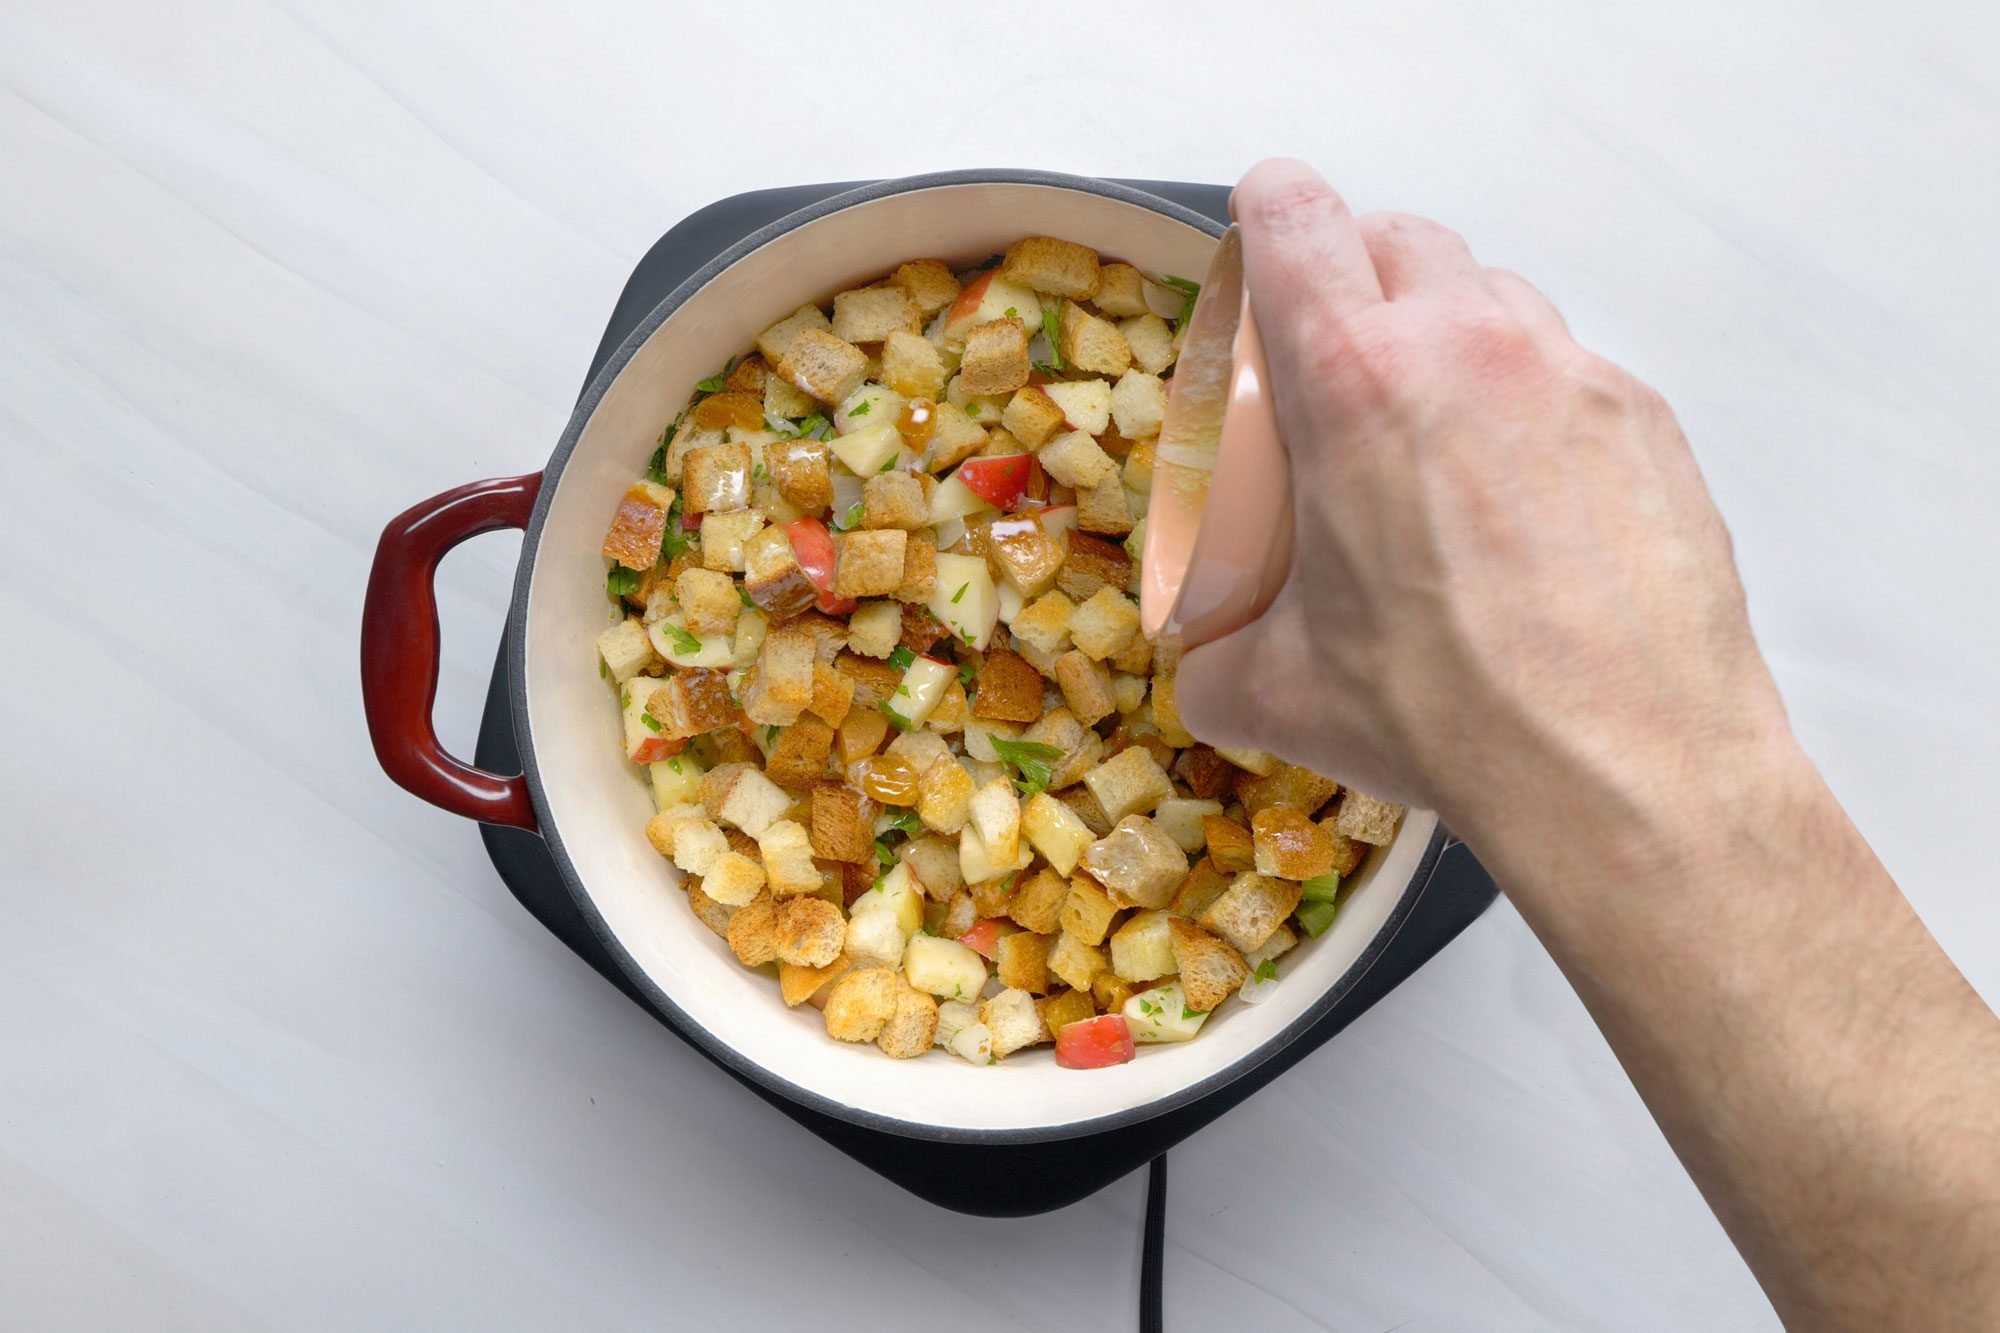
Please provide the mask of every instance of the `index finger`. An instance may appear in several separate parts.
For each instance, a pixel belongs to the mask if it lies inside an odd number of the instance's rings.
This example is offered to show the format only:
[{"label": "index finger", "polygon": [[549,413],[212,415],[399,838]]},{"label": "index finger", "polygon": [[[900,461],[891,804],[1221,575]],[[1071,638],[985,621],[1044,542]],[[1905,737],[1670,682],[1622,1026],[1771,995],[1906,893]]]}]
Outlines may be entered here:
[{"label": "index finger", "polygon": [[1381,302],[1384,298],[1376,270],[1354,216],[1341,196],[1310,166],[1294,159],[1268,159],[1249,169],[1231,196],[1231,210],[1242,228],[1246,277],[1261,322],[1275,333],[1301,318],[1336,316],[1344,307]]}]

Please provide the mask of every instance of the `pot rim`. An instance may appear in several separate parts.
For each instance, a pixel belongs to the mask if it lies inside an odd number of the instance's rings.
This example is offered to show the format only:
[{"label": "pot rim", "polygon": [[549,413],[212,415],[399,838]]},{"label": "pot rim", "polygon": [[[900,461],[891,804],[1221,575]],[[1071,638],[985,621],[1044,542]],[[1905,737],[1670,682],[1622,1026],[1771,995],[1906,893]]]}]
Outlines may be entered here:
[{"label": "pot rim", "polygon": [[696,1020],[642,969],[606,923],[571,860],[549,806],[540,771],[526,697],[527,605],[541,537],[561,475],[598,405],[641,346],[698,291],[744,257],[785,234],[828,215],[888,197],[945,187],[987,184],[1026,184],[1088,193],[1144,208],[1219,238],[1224,225],[1162,197],[1110,181],[1049,171],[1017,169],[964,169],[882,180],[842,192],[775,220],[727,248],[687,278],[636,324],[584,391],[542,473],[542,484],[524,533],[508,615],[508,696],[524,776],[542,836],[566,890],[601,945],[652,1005],[672,1021],[675,1029],[728,1069],[797,1104],[866,1129],[922,1140],[995,1146],[1060,1141],[1129,1128],[1196,1102],[1250,1074],[1312,1029],[1365,976],[1403,927],[1432,877],[1448,838],[1441,824],[1434,827],[1411,878],[1368,946],[1326,991],[1285,1028],[1215,1073],[1135,1106],[1090,1119],[1016,1128],[967,1128],[885,1116],[828,1098],[747,1057]]}]

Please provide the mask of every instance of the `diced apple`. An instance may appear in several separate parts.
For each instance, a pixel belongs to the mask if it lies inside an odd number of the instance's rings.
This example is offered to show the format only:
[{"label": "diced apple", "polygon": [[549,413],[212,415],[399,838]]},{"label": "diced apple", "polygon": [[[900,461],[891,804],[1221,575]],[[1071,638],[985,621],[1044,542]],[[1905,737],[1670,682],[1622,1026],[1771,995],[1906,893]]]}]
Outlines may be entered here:
[{"label": "diced apple", "polygon": [[1083,380],[1045,385],[1043,390],[1063,411],[1067,425],[1095,436],[1103,434],[1109,425],[1112,406],[1112,389],[1109,383],[1101,379],[1092,378]]},{"label": "diced apple", "polygon": [[1201,822],[1204,815],[1220,815],[1223,808],[1218,801],[1175,797],[1161,802],[1152,817],[1155,824],[1185,852],[1195,852],[1201,850],[1205,844]]},{"label": "diced apple", "polygon": [[663,810],[673,805],[698,803],[699,782],[705,770],[691,753],[683,753],[648,765],[657,809]]},{"label": "diced apple", "polygon": [[1127,1000],[1122,1012],[1130,1028],[1133,1040],[1138,1043],[1170,1043],[1190,1040],[1197,1034],[1208,1016],[1208,1011],[1195,1011],[1188,1008],[1184,991],[1178,981],[1135,994]]},{"label": "diced apple", "polygon": [[907,938],[896,912],[878,910],[871,912],[856,912],[848,922],[843,950],[856,967],[882,966],[896,967],[900,962]]},{"label": "diced apple", "polygon": [[979,324],[1011,316],[1020,318],[1030,330],[1038,329],[1042,320],[1042,309],[1038,298],[1032,290],[1000,277],[997,270],[991,270],[966,286],[946,314],[941,333],[944,344],[953,351],[962,351],[968,331]]},{"label": "diced apple", "polygon": [[837,407],[834,416],[835,431],[843,435],[886,421],[893,423],[904,406],[903,397],[879,383],[869,382],[863,384]]},{"label": "diced apple", "polygon": [[1067,534],[1078,527],[1078,511],[1076,505],[1054,505],[1040,510],[1037,516],[1045,533],[1057,543],[1067,546]]},{"label": "diced apple", "polygon": [[1002,936],[1018,933],[1021,928],[1005,918],[994,917],[977,921],[971,930],[958,937],[960,942],[989,960],[995,959],[999,941]]},{"label": "diced apple", "polygon": [[903,446],[903,439],[891,418],[862,426],[852,433],[835,437],[830,443],[832,453],[858,477],[864,479],[884,470],[884,465],[897,458]]},{"label": "diced apple", "polygon": [[727,668],[734,665],[734,644],[728,634],[695,635],[686,626],[684,613],[677,611],[648,626],[648,635],[656,651],[665,659],[679,667],[706,667]]},{"label": "diced apple", "polygon": [[947,1047],[951,1053],[971,1063],[983,1066],[995,1063],[991,1043],[990,1031],[983,1023],[975,1022],[960,1029],[953,1037]]},{"label": "diced apple", "polygon": [[666,679],[651,677],[633,677],[622,690],[624,735],[628,759],[634,762],[653,762],[666,759],[672,752],[668,739],[661,735],[657,722],[646,713],[646,703],[653,693],[666,687]]},{"label": "diced apple", "polygon": [[1024,868],[1032,861],[1032,847],[1017,838],[1017,849],[1014,857],[1002,858],[993,853],[972,823],[968,822],[960,831],[959,858],[961,877],[968,884],[982,883]]},{"label": "diced apple", "polygon": [[932,614],[959,638],[973,648],[982,650],[987,647],[999,618],[997,594],[988,565],[983,558],[940,552],[936,558],[936,585],[926,605]]},{"label": "diced apple", "polygon": [[913,935],[922,925],[923,894],[905,864],[899,863],[878,880],[871,889],[861,894],[849,910],[851,919],[877,912],[892,913],[905,936]]},{"label": "diced apple", "polygon": [[956,1036],[965,1029],[979,1022],[979,1012],[977,1004],[967,1001],[948,999],[938,1003],[938,1023],[934,1038],[935,1045],[948,1049]]},{"label": "diced apple", "polygon": [[1026,603],[1024,596],[1011,582],[1003,581],[997,587],[999,620],[1011,626],[1014,620],[1024,608]]},{"label": "diced apple", "polygon": [[[931,497],[928,514],[930,524],[939,526],[953,519],[962,519],[992,508],[986,500],[972,491],[954,472],[938,484]],[[951,545],[943,541],[940,534],[940,547]]]},{"label": "diced apple", "polygon": [[920,655],[906,668],[901,682],[885,704],[910,731],[922,726],[957,675],[955,666]]},{"label": "diced apple", "polygon": [[914,933],[903,952],[903,972],[910,985],[935,996],[969,1001],[978,996],[988,977],[984,960],[971,948],[955,940]]},{"label": "diced apple", "polygon": [[1040,852],[1058,873],[1067,876],[1074,871],[1085,849],[1096,837],[1067,805],[1045,793],[1036,793],[1028,802],[1023,813],[1023,829],[1034,850]]}]

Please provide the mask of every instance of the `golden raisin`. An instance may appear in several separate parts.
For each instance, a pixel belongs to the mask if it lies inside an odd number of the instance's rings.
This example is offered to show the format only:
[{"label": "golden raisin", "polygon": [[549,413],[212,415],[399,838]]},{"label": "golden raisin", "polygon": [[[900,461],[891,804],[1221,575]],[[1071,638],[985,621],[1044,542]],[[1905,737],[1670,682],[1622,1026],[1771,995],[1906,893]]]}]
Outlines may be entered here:
[{"label": "golden raisin", "polygon": [[928,443],[935,429],[937,417],[937,404],[932,400],[921,396],[908,401],[899,415],[896,428],[907,444],[914,449],[921,449]]},{"label": "golden raisin", "polygon": [[883,754],[865,758],[854,765],[853,776],[856,785],[869,797],[886,805],[909,807],[917,803],[918,774],[914,767],[898,755]]}]

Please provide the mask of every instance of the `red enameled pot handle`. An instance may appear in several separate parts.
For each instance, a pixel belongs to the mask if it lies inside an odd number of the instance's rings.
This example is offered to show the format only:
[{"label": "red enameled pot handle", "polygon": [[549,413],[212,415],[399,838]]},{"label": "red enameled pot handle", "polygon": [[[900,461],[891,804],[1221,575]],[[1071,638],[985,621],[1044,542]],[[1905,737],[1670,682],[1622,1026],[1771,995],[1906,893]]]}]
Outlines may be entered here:
[{"label": "red enameled pot handle", "polygon": [[452,813],[483,822],[538,831],[524,776],[493,774],[465,763],[444,751],[431,720],[440,662],[440,636],[433,577],[443,556],[462,541],[492,530],[526,527],[543,477],[537,473],[470,483],[421,502],[390,521],[382,534],[370,575],[361,628],[362,697],[369,731],[379,761],[391,780],[417,796]]}]

